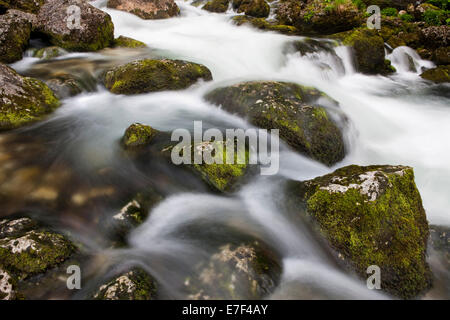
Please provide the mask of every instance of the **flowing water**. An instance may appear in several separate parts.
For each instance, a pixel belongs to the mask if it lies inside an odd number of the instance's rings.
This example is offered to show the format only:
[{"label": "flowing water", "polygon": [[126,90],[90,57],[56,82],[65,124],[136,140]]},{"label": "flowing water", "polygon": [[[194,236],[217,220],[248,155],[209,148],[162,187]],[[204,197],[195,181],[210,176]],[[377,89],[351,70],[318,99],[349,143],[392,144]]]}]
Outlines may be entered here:
[{"label": "flowing water", "polygon": [[[206,83],[201,82],[185,90],[126,96],[112,95],[100,85],[81,95],[63,100],[63,106],[46,121],[1,137],[1,167],[11,178],[1,188],[15,194],[2,204],[5,213],[17,210],[23,198],[52,200],[52,189],[63,199],[47,215],[48,220],[71,232],[104,261],[134,261],[149,271],[160,283],[163,298],[185,298],[184,280],[193,270],[195,262],[211,254],[207,242],[214,237],[214,230],[231,227],[249,235],[257,236],[275,248],[283,259],[282,281],[269,298],[390,298],[378,292],[368,290],[363,282],[340,270],[332,261],[326,251],[302,223],[295,223],[284,203],[283,184],[287,179],[304,180],[328,173],[339,167],[350,164],[400,164],[414,167],[417,182],[430,223],[450,226],[450,165],[450,102],[449,87],[432,85],[419,77],[421,68],[433,66],[430,62],[422,61],[413,50],[402,46],[387,54],[398,72],[389,77],[363,75],[355,72],[350,51],[343,46],[302,56],[289,48],[290,43],[304,38],[259,31],[250,27],[233,25],[229,19],[236,13],[212,14],[180,0],[181,16],[164,20],[145,21],[133,15],[106,8],[104,0],[92,3],[112,15],[116,36],[123,35],[145,42],[152,50],[129,53],[109,51],[85,54],[70,54],[48,63],[38,63],[37,59],[28,57],[13,65],[18,71],[42,76],[56,68],[72,68],[65,61],[75,61],[85,69],[95,73],[95,66],[113,64],[135,57],[162,57],[182,59],[203,64],[211,70],[214,81]],[[232,196],[222,196],[210,193],[201,185],[159,163],[138,166],[121,154],[117,143],[126,128],[133,122],[141,122],[163,131],[185,128],[192,129],[194,120],[202,120],[204,128],[248,128],[246,121],[205,102],[202,96],[213,88],[242,81],[263,79],[287,81],[317,87],[339,102],[340,107],[349,119],[345,131],[348,154],[342,162],[328,168],[283,146],[280,151],[280,170],[277,176],[257,177]],[[112,216],[124,204],[119,200],[150,183],[160,185],[169,196],[153,210],[146,221],[129,236],[129,249],[108,249],[96,223],[104,216]],[[186,231],[191,225],[200,231],[193,234]]]}]

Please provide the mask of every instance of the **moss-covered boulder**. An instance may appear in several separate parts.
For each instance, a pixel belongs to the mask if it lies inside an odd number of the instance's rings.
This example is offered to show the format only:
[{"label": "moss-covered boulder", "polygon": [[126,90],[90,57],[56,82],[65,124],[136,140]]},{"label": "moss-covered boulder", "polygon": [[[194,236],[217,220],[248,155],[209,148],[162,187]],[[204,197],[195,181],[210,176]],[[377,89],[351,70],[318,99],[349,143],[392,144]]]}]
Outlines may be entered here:
[{"label": "moss-covered boulder", "polygon": [[[48,39],[53,45],[58,46],[71,51],[96,51],[111,46],[114,42],[114,26],[110,16],[103,11],[94,7],[85,1],[69,0],[47,0],[37,15],[36,30]],[[79,26],[73,25],[68,22],[68,14],[67,10],[70,5],[74,5],[80,8],[81,17]]]},{"label": "moss-covered boulder", "polygon": [[381,36],[386,43],[393,48],[401,46],[408,46],[414,48],[418,48],[421,42],[420,37],[420,29],[418,24],[405,21],[400,18],[391,16],[384,16],[382,20],[382,28],[378,31],[378,35]]},{"label": "moss-covered boulder", "polygon": [[208,68],[202,65],[190,62],[178,60],[156,60],[146,59],[132,62],[115,68],[107,72],[104,78],[104,82],[107,89],[116,94],[124,94],[128,95],[152,92],[166,90],[178,90],[187,88],[201,79],[208,81],[212,79],[212,75]]},{"label": "moss-covered boulder", "polygon": [[0,238],[0,260],[3,268],[5,268],[18,279],[23,279],[35,274],[39,274],[59,264],[69,257],[75,250],[74,245],[62,235],[43,228],[36,227],[35,222],[27,218],[21,218],[19,219],[7,219],[0,221],[0,226],[2,229],[2,235]]},{"label": "moss-covered boulder", "polygon": [[278,284],[281,273],[281,263],[275,254],[263,244],[257,241],[236,244],[226,244],[222,246],[210,257],[209,261],[199,263],[196,267],[196,274],[192,277],[186,279],[185,283],[186,291],[189,292],[187,298],[196,300],[211,299],[261,299],[268,296]]},{"label": "moss-covered boulder", "polygon": [[209,12],[222,13],[227,11],[230,1],[231,0],[210,0],[212,1],[208,1],[202,8],[203,9],[209,11]]},{"label": "moss-covered boulder", "polygon": [[138,48],[144,48],[148,46],[144,43],[140,41],[128,37],[122,36],[120,36],[114,40],[114,47],[123,48],[129,48],[133,49]]},{"label": "moss-covered boulder", "polygon": [[345,148],[342,133],[330,114],[329,110],[321,106],[322,100],[334,103],[321,92],[313,88],[301,86],[293,83],[260,81],[240,83],[232,86],[216,89],[206,95],[206,100],[210,102],[221,106],[226,110],[232,113],[236,113],[247,118],[253,125],[266,129],[279,129],[280,138],[297,150],[327,165],[331,165],[343,159],[345,155]]},{"label": "moss-covered boulder", "polygon": [[429,80],[434,82],[437,83],[446,83],[450,82],[450,65],[446,65],[448,66],[439,66],[435,68],[427,70],[420,75],[423,79]]},{"label": "moss-covered boulder", "polygon": [[107,4],[108,8],[111,8],[131,13],[143,19],[162,19],[169,18],[175,16],[179,14],[180,10],[174,0],[160,0],[156,1],[152,0],[108,0]]},{"label": "moss-covered boulder", "polygon": [[147,145],[151,143],[154,137],[157,135],[158,131],[149,126],[138,123],[135,123],[127,128],[121,141],[123,146],[128,149],[139,148]]},{"label": "moss-covered boulder", "polygon": [[348,33],[346,33],[339,35],[334,35],[334,37],[341,38],[344,44],[351,47],[353,51],[357,70],[363,73],[370,74],[388,74],[395,71],[391,65],[389,60],[385,60],[385,55],[384,42],[382,37],[378,35],[376,31],[364,28]]},{"label": "moss-covered boulder", "polygon": [[36,50],[33,54],[33,58],[34,57],[45,60],[49,60],[63,55],[67,53],[68,52],[59,47],[55,46],[50,46],[52,47],[47,47]]},{"label": "moss-covered boulder", "polygon": [[0,0],[0,9],[5,9],[3,10],[12,9],[16,9],[22,11],[37,14],[41,7],[45,2],[47,0]]},{"label": "moss-covered boulder", "polygon": [[134,268],[129,271],[115,277],[103,285],[100,286],[93,296],[93,300],[155,300],[157,287],[154,281],[145,271],[140,268]]},{"label": "moss-covered boulder", "polygon": [[362,278],[367,279],[366,269],[375,264],[381,268],[381,289],[402,298],[414,298],[431,287],[431,274],[426,259],[427,240],[429,235],[428,224],[420,195],[414,181],[413,169],[405,166],[374,166],[362,167],[353,165],[339,169],[330,174],[304,182],[292,182],[290,188],[294,195],[306,208],[307,215],[316,223],[320,232],[334,249],[341,263],[355,271]]},{"label": "moss-covered boulder", "polygon": [[264,0],[233,0],[232,4],[234,9],[239,13],[245,13],[246,15],[258,18],[264,18],[269,16],[270,11],[270,7],[268,3]]},{"label": "moss-covered boulder", "polygon": [[59,100],[55,97],[52,91],[42,82],[36,79],[21,76],[12,69],[5,65],[0,64],[0,130],[5,130],[17,128],[22,126],[39,120],[56,109],[60,104]]},{"label": "moss-covered boulder", "polygon": [[10,10],[5,14],[0,16],[0,62],[5,63],[11,63],[16,61],[22,59],[23,52],[28,45],[32,28],[30,21],[20,13],[14,10]]},{"label": "moss-covered boulder", "polygon": [[250,25],[256,28],[261,30],[278,32],[284,34],[293,35],[298,33],[298,30],[294,27],[289,25],[285,25],[279,24],[275,21],[268,21],[263,18],[256,18],[243,15],[239,15],[232,18],[232,20],[235,24],[239,26],[244,25]]},{"label": "moss-covered boulder", "polygon": [[280,24],[291,25],[295,26],[300,32],[310,34],[330,34],[349,30],[358,26],[363,22],[363,17],[360,11],[357,7],[351,0],[337,1],[323,1],[311,0],[303,2],[292,0],[284,0],[279,3],[276,11],[278,20]]}]

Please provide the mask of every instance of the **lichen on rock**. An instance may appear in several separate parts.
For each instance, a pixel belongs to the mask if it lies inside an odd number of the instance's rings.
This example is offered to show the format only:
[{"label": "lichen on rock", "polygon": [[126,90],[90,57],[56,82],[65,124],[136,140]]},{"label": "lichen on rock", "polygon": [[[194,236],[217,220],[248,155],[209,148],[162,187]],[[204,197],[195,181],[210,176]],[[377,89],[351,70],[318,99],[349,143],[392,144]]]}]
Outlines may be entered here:
[{"label": "lichen on rock", "polygon": [[426,259],[427,240],[429,233],[428,224],[420,195],[415,184],[413,169],[405,166],[377,166],[361,167],[353,165],[339,169],[330,174],[303,182],[292,182],[290,189],[298,200],[305,205],[307,214],[316,224],[320,232],[339,256],[345,266],[353,270],[366,280],[366,269],[373,264],[381,268],[381,285],[383,290],[402,298],[413,298],[425,292],[431,285],[431,274]]},{"label": "lichen on rock", "polygon": [[345,148],[342,133],[330,114],[329,110],[321,106],[320,99],[325,99],[331,103],[335,103],[324,94],[314,88],[301,86],[293,83],[261,81],[239,83],[232,86],[216,89],[204,96],[208,101],[221,106],[227,111],[246,117],[252,124],[265,129],[279,129],[281,138],[295,149],[313,158],[326,164],[331,165],[341,160],[345,154]]},{"label": "lichen on rock", "polygon": [[55,97],[53,92],[42,82],[36,79],[27,77],[23,77],[18,74],[12,69],[5,65],[0,64],[0,130],[14,129],[41,119],[46,115],[54,111],[60,104],[59,100]]},{"label": "lichen on rock", "polygon": [[16,298],[15,281],[13,277],[5,270],[0,266],[0,300],[13,300]]},{"label": "lichen on rock", "polygon": [[155,300],[157,287],[155,281],[143,270],[139,268],[134,268],[129,271],[115,277],[108,282],[100,286],[93,296],[93,300]]},{"label": "lichen on rock", "polygon": [[190,62],[178,60],[170,60],[166,59],[160,60],[145,59],[131,62],[113,69],[107,72],[104,78],[104,82],[107,89],[116,94],[124,94],[128,95],[152,92],[166,90],[179,90],[184,89],[192,85],[201,79],[207,81],[212,79],[212,75],[208,68],[202,65]]}]

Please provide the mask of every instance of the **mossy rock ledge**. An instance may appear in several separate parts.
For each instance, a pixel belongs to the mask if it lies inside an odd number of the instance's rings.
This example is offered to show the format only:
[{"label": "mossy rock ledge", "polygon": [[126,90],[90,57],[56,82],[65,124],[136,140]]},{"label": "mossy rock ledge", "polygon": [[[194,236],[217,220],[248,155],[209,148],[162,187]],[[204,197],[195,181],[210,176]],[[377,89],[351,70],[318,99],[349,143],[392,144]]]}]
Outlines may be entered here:
[{"label": "mossy rock ledge", "polygon": [[60,106],[60,102],[46,84],[36,79],[21,76],[11,68],[0,63],[0,131],[5,130],[14,129],[39,120]]},{"label": "mossy rock ledge", "polygon": [[10,10],[5,14],[0,16],[0,62],[5,63],[12,63],[23,58],[23,52],[27,46],[31,35],[32,25],[28,19],[21,12],[14,10]]},{"label": "mossy rock ledge", "polygon": [[268,296],[278,285],[282,271],[281,264],[277,256],[272,250],[262,243],[256,240],[237,244],[225,244],[219,247],[209,260],[200,262],[195,269],[195,274],[185,280],[185,288],[188,293],[187,299],[194,300],[225,299],[261,299]]},{"label": "mossy rock ledge", "polygon": [[[87,2],[74,0],[47,0],[40,10],[37,16],[35,29],[50,41],[54,45],[72,51],[96,51],[113,45],[114,41],[114,26],[110,16],[101,10],[94,7]],[[81,11],[80,25],[69,27],[67,8],[72,5],[79,7]]]},{"label": "mossy rock ledge", "polygon": [[280,136],[285,142],[298,151],[307,155],[327,165],[331,165],[343,159],[345,155],[345,149],[343,137],[340,129],[332,117],[329,109],[322,106],[322,102],[327,102],[331,105],[337,104],[323,93],[314,88],[301,86],[293,83],[262,81],[255,81],[241,83],[227,87],[216,89],[209,93],[205,97],[207,101],[220,106],[226,111],[246,117],[253,125],[266,129],[279,129]]},{"label": "mossy rock ledge", "polygon": [[41,274],[54,267],[60,264],[72,255],[76,251],[75,247],[67,238],[62,235],[38,226],[36,222],[30,218],[22,217],[24,218],[6,219],[0,220],[0,282],[4,282],[9,286],[0,286],[0,299],[14,299],[16,296],[16,282],[37,274]]},{"label": "mossy rock ledge", "polygon": [[346,267],[354,271],[363,279],[367,279],[366,269],[375,264],[381,268],[381,288],[392,295],[407,299],[416,297],[426,292],[431,286],[431,272],[426,260],[426,252],[429,229],[420,194],[415,184],[413,169],[405,166],[374,166],[362,167],[353,165],[341,168],[330,174],[303,182],[291,182],[289,188],[293,193],[293,197],[299,200],[299,209],[306,207],[307,216],[313,220],[320,232],[335,251],[337,259]]},{"label": "mossy rock ledge", "polygon": [[179,90],[184,89],[192,85],[201,79],[207,81],[212,80],[212,75],[208,68],[202,65],[190,62],[178,60],[170,60],[166,59],[160,60],[145,59],[131,62],[113,69],[106,72],[104,79],[104,83],[107,89],[116,94],[124,94],[128,95],[167,90]]},{"label": "mossy rock ledge", "polygon": [[104,284],[99,287],[92,297],[95,300],[154,300],[156,296],[157,286],[154,280],[141,268],[133,268],[130,270],[122,273],[114,277]]}]

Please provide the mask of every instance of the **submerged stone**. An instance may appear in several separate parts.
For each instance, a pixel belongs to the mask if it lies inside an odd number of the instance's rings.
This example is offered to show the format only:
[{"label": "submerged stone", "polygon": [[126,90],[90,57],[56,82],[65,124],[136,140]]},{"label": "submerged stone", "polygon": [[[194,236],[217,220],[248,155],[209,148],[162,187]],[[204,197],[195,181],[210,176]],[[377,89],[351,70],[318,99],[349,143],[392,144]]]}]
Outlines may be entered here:
[{"label": "submerged stone", "polygon": [[155,282],[145,271],[140,268],[134,268],[129,271],[115,277],[105,284],[100,286],[97,291],[93,296],[93,300],[155,300],[157,287]]},{"label": "submerged stone", "polygon": [[297,150],[327,165],[331,165],[343,159],[345,155],[345,148],[342,134],[339,128],[332,118],[329,110],[321,106],[321,99],[328,100],[329,103],[334,103],[321,92],[314,88],[301,86],[293,83],[261,81],[241,83],[227,87],[216,89],[206,95],[206,101],[222,106],[226,111],[247,117],[252,124],[265,129],[280,129],[280,138]]},{"label": "submerged stone", "polygon": [[208,261],[199,263],[196,269],[196,274],[192,277],[186,279],[185,284],[186,290],[191,293],[186,297],[193,300],[226,299],[261,299],[268,296],[275,288],[280,280],[281,271],[281,264],[275,253],[258,241],[252,241],[237,245],[233,244],[226,244],[222,246],[212,255]]},{"label": "submerged stone", "polygon": [[0,130],[5,130],[17,128],[39,120],[60,106],[60,102],[46,84],[36,79],[27,77],[23,77],[18,74],[12,69],[5,65],[0,64]]},{"label": "submerged stone", "polygon": [[170,60],[166,59],[160,60],[145,59],[135,61],[115,68],[107,72],[104,78],[104,82],[107,89],[116,94],[125,94],[129,95],[166,90],[179,90],[184,89],[192,85],[201,79],[208,81],[212,79],[212,75],[208,68],[202,65],[190,62],[178,60]]},{"label": "submerged stone", "polygon": [[144,48],[148,46],[144,43],[140,41],[128,37],[122,36],[120,36],[114,40],[114,45],[115,47],[126,48],[133,48],[131,49],[138,48]]},{"label": "submerged stone", "polygon": [[413,169],[405,166],[377,166],[361,167],[353,165],[339,169],[330,174],[303,182],[292,182],[290,189],[302,208],[305,205],[307,214],[316,224],[320,233],[334,249],[339,261],[345,266],[353,270],[363,279],[367,279],[366,269],[373,264],[381,268],[381,288],[387,292],[402,298],[413,298],[423,293],[431,287],[431,272],[426,260],[427,240],[429,235],[428,224],[420,195],[414,181]]},{"label": "submerged stone", "polygon": [[50,46],[52,47],[48,47],[37,50],[33,55],[33,57],[36,57],[41,59],[46,60],[52,59],[58,57],[67,53],[64,49],[54,46]]}]

